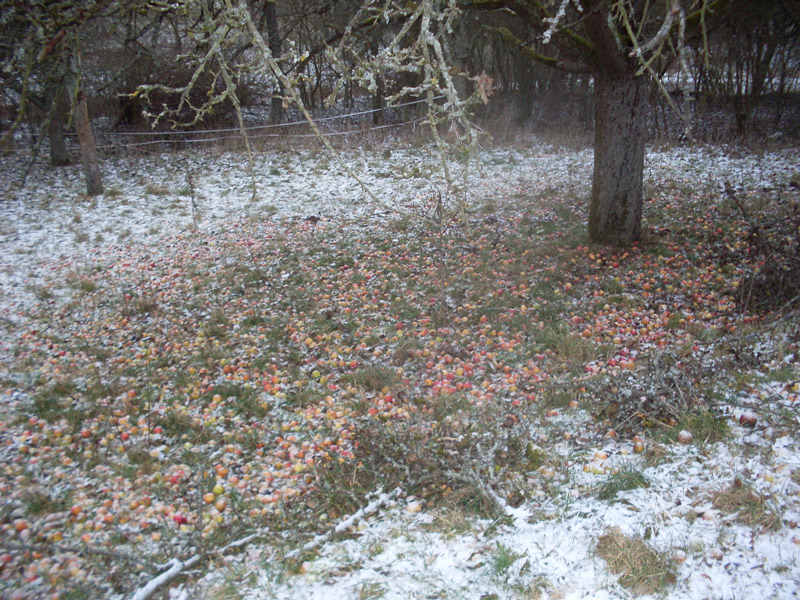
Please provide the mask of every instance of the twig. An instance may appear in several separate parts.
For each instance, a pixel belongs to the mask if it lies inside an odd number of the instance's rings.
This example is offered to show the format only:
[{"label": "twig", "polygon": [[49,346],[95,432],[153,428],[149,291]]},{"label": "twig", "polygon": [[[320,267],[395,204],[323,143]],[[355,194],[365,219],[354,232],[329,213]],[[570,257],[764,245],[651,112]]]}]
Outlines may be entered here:
[{"label": "twig", "polygon": [[245,545],[251,541],[267,534],[267,530],[260,530],[255,532],[244,537],[234,541],[228,544],[218,551],[218,554],[222,555],[227,551],[233,549],[238,548]]},{"label": "twig", "polygon": [[133,564],[137,564],[149,568],[154,568],[155,564],[145,558],[136,556],[117,550],[107,550],[100,548],[88,546],[73,546],[65,544],[42,544],[30,543],[22,544],[4,541],[3,546],[9,550],[24,551],[36,550],[34,551],[54,550],[64,553],[72,553],[77,555],[88,554],[122,560]]},{"label": "twig", "polygon": [[[184,571],[196,565],[206,555],[202,554],[195,554],[185,561],[181,561],[174,558],[163,565],[158,565],[154,568],[164,570],[164,572],[152,579],[142,587],[138,589],[132,597],[132,600],[145,600],[161,587],[169,583],[177,577]],[[215,552],[218,555],[222,555],[226,552],[243,546],[258,538],[267,534],[268,530],[262,529],[230,543]]]},{"label": "twig", "polygon": [[152,579],[142,587],[138,589],[132,597],[132,600],[146,600],[161,587],[167,584],[180,575],[186,569],[190,568],[196,564],[201,560],[202,556],[197,553],[185,561],[181,561],[175,558],[172,559],[164,566],[169,568],[158,576]]},{"label": "twig", "polygon": [[323,534],[317,536],[298,549],[293,550],[286,555],[286,559],[297,557],[300,553],[311,551],[327,542],[334,534],[342,533],[368,516],[374,513],[402,493],[402,489],[398,487],[392,491],[381,495],[366,506],[360,509],[351,516],[338,523],[334,528]]}]

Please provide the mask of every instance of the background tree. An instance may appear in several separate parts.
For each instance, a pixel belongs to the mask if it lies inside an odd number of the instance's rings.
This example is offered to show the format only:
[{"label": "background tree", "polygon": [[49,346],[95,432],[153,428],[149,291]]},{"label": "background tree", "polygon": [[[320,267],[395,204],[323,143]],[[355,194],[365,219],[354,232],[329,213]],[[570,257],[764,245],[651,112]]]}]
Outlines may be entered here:
[{"label": "background tree", "polygon": [[630,244],[640,238],[643,202],[642,192],[644,151],[647,134],[647,120],[652,78],[660,66],[676,57],[685,61],[684,51],[687,31],[706,29],[724,8],[725,1],[690,2],[686,7],[680,0],[653,2],[645,0],[560,0],[525,2],[471,2],[463,5],[473,9],[503,12],[506,19],[512,15],[516,30],[502,25],[495,29],[514,49],[531,60],[566,72],[591,74],[593,80],[594,94],[594,169],[589,209],[588,231],[591,242],[616,245]]},{"label": "background tree", "polygon": [[85,23],[99,16],[110,5],[110,0],[98,0],[82,2],[68,2],[57,0],[41,0],[27,3],[18,2],[5,3],[0,14],[0,55],[4,83],[12,92],[16,101],[15,118],[0,142],[7,140],[23,122],[32,109],[37,109],[46,114],[42,129],[49,132],[51,143],[51,163],[64,164],[67,158],[62,136],[64,100],[67,93],[78,133],[87,184],[87,194],[94,195],[102,192],[98,159],[88,114],[80,67],[80,32]]},{"label": "background tree", "polygon": [[[10,131],[27,122],[40,128],[39,144],[49,135],[52,163],[62,163],[67,157],[61,130],[75,122],[79,88],[84,91],[88,114],[103,113],[116,128],[203,127],[241,123],[269,106],[269,121],[282,122],[288,109],[295,117],[304,110],[367,108],[422,98],[429,104],[425,115],[433,141],[445,130],[471,140],[469,118],[496,119],[494,129],[536,126],[593,132],[595,157],[588,221],[589,239],[604,244],[630,244],[641,236],[643,202],[642,185],[644,151],[648,135],[648,110],[656,88],[674,92],[660,103],[693,105],[690,82],[708,110],[727,109],[741,134],[767,134],[762,107],[775,107],[770,127],[786,129],[792,114],[786,107],[799,66],[797,9],[787,0],[771,0],[757,5],[743,0],[397,0],[197,0],[119,2],[114,0],[38,0],[28,3],[6,2],[0,10],[0,55],[5,103],[14,107]],[[493,81],[494,105],[474,111],[480,73]],[[376,125],[383,115],[400,113],[375,112]]]},{"label": "background tree", "polygon": [[[695,95],[710,102],[727,104],[734,119],[737,135],[746,139],[752,132],[756,110],[767,100],[777,96],[775,104],[775,122],[780,123],[783,104],[780,100],[791,87],[800,72],[800,65],[797,59],[800,46],[800,25],[793,17],[794,6],[782,0],[766,0],[756,3],[740,0],[733,0],[730,9],[718,28],[705,39],[698,37],[691,42],[696,54],[703,57],[696,61]],[[708,51],[703,53],[703,44],[708,45]]]},{"label": "background tree", "polygon": [[[280,36],[278,18],[275,1],[265,0],[263,12],[263,19],[269,42],[269,49],[273,56],[280,56],[282,51],[282,40]],[[282,97],[284,92],[282,84],[278,82],[277,90],[272,95],[270,109],[270,122],[273,124],[281,122],[283,114],[283,99]]]}]

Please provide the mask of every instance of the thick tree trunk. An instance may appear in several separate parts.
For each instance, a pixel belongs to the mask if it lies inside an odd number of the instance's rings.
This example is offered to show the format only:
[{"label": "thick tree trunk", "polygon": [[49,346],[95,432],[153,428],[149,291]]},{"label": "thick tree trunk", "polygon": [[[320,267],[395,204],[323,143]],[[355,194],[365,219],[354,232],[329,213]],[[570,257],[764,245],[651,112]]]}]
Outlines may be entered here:
[{"label": "thick tree trunk", "polygon": [[[384,124],[385,116],[385,94],[384,79],[380,72],[375,72],[376,89],[372,96],[372,108],[374,112],[372,114],[372,122],[373,126],[380,126]],[[377,39],[370,42],[370,52],[372,56],[376,56],[380,49]]]},{"label": "thick tree trunk", "polygon": [[83,90],[79,90],[77,97],[77,102],[75,110],[75,125],[81,152],[81,157],[87,184],[87,195],[92,196],[103,193],[103,189],[95,141],[89,120],[86,99]]},{"label": "thick tree trunk", "polygon": [[69,157],[66,146],[64,136],[64,116],[62,110],[56,110],[53,114],[48,127],[48,135],[50,150],[50,162],[52,166],[61,166],[69,164]]},{"label": "thick tree trunk", "polygon": [[643,174],[643,168],[649,95],[649,81],[644,75],[637,78],[632,70],[612,76],[599,74],[595,79],[595,124],[594,167],[589,216],[589,240],[595,243],[611,245],[628,245],[638,240],[641,234]]}]

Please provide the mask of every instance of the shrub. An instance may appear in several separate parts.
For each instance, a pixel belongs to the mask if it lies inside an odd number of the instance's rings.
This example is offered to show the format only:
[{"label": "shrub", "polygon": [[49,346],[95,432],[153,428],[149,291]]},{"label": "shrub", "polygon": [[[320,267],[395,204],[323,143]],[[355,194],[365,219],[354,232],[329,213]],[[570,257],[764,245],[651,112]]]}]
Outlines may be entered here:
[{"label": "shrub", "polygon": [[758,216],[753,216],[751,211],[733,191],[730,185],[726,183],[726,191],[730,199],[736,204],[746,223],[747,233],[747,244],[744,257],[747,265],[739,289],[739,309],[760,310],[779,309],[796,300],[800,294],[800,202],[796,198],[788,201],[779,199],[774,202],[763,202]]}]

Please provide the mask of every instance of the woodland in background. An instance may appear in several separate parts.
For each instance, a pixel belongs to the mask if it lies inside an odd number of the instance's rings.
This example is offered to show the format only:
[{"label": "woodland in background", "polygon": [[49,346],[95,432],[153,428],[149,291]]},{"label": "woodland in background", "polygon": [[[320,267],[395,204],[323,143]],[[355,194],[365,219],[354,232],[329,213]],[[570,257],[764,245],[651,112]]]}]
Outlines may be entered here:
[{"label": "woodland in background", "polygon": [[[103,192],[96,145],[89,118],[90,98],[108,108],[111,129],[140,127],[203,128],[209,134],[234,121],[252,167],[252,146],[246,125],[261,121],[277,127],[294,108],[330,153],[335,151],[316,124],[321,106],[350,110],[368,107],[373,126],[395,118],[421,125],[440,154],[444,202],[464,214],[466,178],[459,185],[452,179],[446,154],[475,157],[479,135],[472,121],[504,136],[532,122],[534,129],[571,134],[593,131],[594,162],[587,223],[590,242],[626,247],[642,238],[644,154],[651,133],[694,141],[693,121],[707,140],[786,137],[784,121],[796,123],[797,10],[782,0],[756,4],[737,0],[648,1],[628,0],[555,0],[535,3],[437,0],[410,3],[377,1],[306,3],[223,1],[124,4],[102,1],[75,3],[44,0],[26,6],[13,4],[0,18],[6,32],[2,54],[9,100],[17,99],[13,122],[0,141],[5,143],[36,108],[43,116],[34,156],[48,132],[52,165],[68,161],[63,133],[65,119],[74,123],[89,196]],[[384,113],[385,106],[405,107],[396,117]],[[655,112],[650,120],[650,104],[668,104]],[[65,118],[65,98],[69,98],[70,118]]]},{"label": "woodland in background", "polygon": [[[193,32],[182,25],[175,13],[159,9],[160,2],[64,2],[42,1],[30,3],[23,13],[29,16],[38,10],[48,18],[60,18],[66,25],[82,19],[75,53],[56,51],[30,70],[27,82],[5,69],[0,100],[0,125],[5,132],[16,122],[38,139],[41,126],[48,125],[55,165],[68,160],[58,135],[71,120],[69,105],[75,90],[69,80],[77,69],[97,135],[120,131],[149,131],[151,123],[144,114],[178,99],[152,93],[149,106],[134,94],[140,85],[159,83],[177,87],[190,80],[194,64],[175,59],[192,44]],[[663,65],[659,73],[665,89],[653,87],[648,129],[650,139],[683,139],[687,133],[675,106],[691,119],[691,134],[699,141],[713,142],[782,140],[790,142],[800,137],[800,31],[797,7],[790,1],[774,0],[759,3],[734,1],[721,22],[686,42],[690,80],[683,80],[677,59]],[[543,42],[527,39],[526,25],[502,12],[465,9],[452,43],[452,61],[466,73],[484,73],[492,79],[494,95],[473,117],[497,138],[512,137],[520,130],[554,134],[560,139],[582,140],[593,128],[594,111],[591,74],[568,72],[542,64],[514,46],[512,40],[524,40],[528,49],[544,51]],[[333,107],[324,104],[346,69],[358,70],[359,64],[331,64],[325,47],[339,42],[358,2],[321,0],[261,1],[247,3],[286,74],[295,82],[303,103],[317,116],[381,107],[404,86],[414,85],[415,73],[385,73],[371,93],[352,79],[342,87]],[[282,89],[268,78],[243,76],[236,81],[236,91],[248,124],[296,121],[298,114],[281,100]],[[13,3],[2,12],[0,52],[4,64],[10,64],[28,40],[28,26],[14,21],[20,10]],[[187,129],[205,129],[236,124],[233,103],[224,101]],[[193,88],[192,106],[201,106],[206,96],[225,87],[219,73],[209,70]],[[364,126],[409,120],[413,109],[375,112],[347,125]],[[354,54],[378,53],[384,33],[371,28],[362,39],[356,31],[354,38],[361,46]],[[188,110],[178,117],[190,122],[194,115]],[[462,80],[465,95],[474,82]],[[24,94],[27,106],[18,112]],[[156,129],[168,129],[170,124],[163,122]],[[63,17],[53,17],[54,10],[61,10]],[[391,23],[384,27],[389,31],[399,26]]]}]

